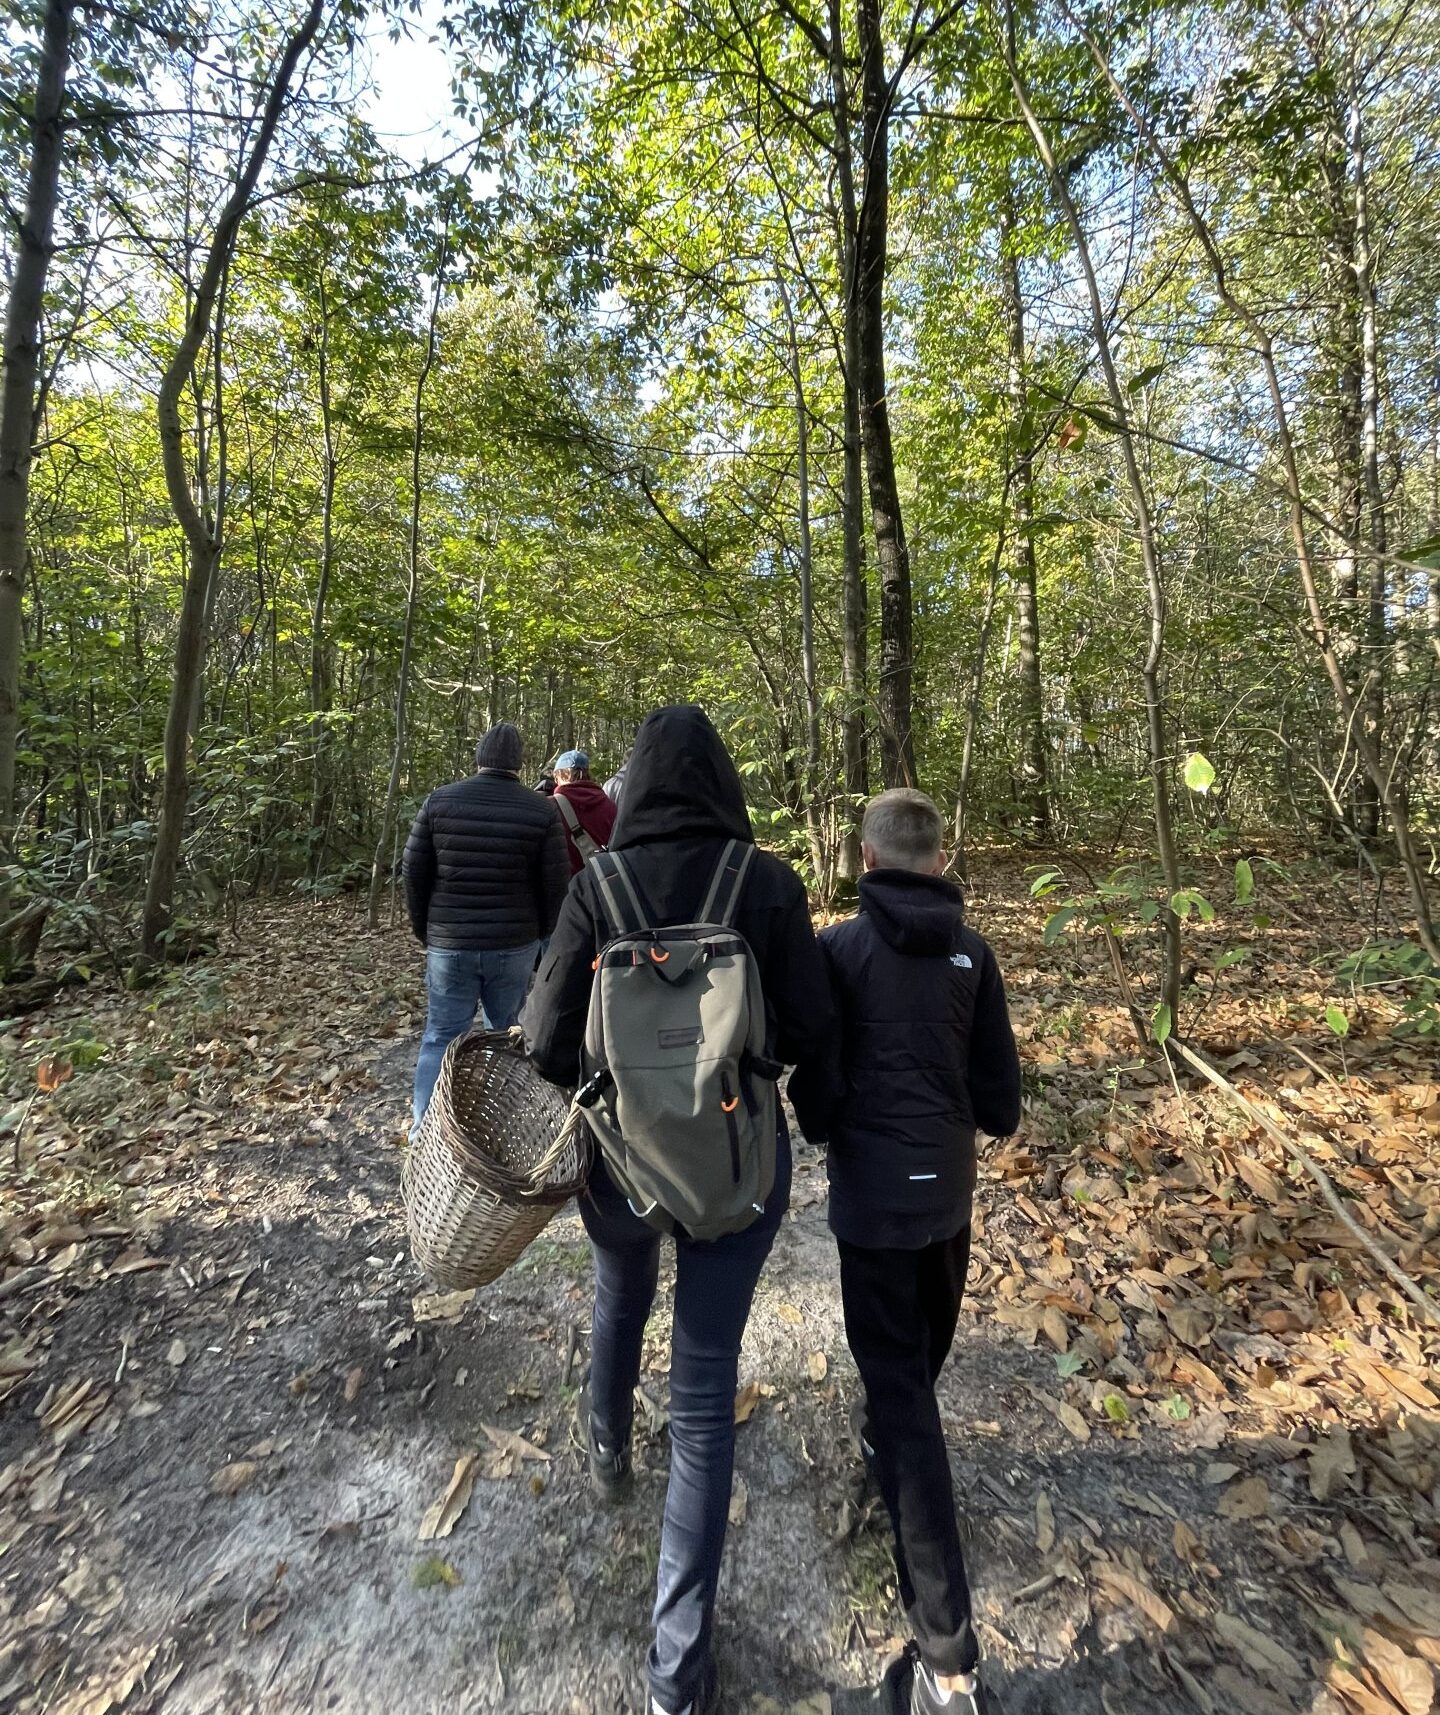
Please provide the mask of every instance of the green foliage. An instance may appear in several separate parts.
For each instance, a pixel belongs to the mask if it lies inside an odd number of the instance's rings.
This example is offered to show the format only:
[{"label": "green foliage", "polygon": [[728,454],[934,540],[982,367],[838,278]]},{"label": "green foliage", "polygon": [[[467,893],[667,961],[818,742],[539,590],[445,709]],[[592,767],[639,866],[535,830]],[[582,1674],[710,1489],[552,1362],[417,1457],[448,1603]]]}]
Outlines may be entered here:
[{"label": "green foliage", "polygon": [[[1399,1004],[1399,1016],[1394,1026],[1394,1034],[1440,1040],[1440,970],[1417,944],[1403,940],[1381,940],[1344,957],[1337,966],[1337,977],[1351,987],[1360,1001],[1368,991],[1382,991]],[[1339,1036],[1348,1033],[1348,1018],[1339,1008],[1331,1006],[1326,1013],[1326,1020]],[[1346,1030],[1338,1029],[1332,1013],[1346,1020]]]},{"label": "green foliage", "polygon": [[[197,717],[182,882],[194,922],[254,888],[345,892],[368,880],[393,744],[405,610],[413,395],[442,227],[451,254],[420,467],[420,583],[400,813],[468,767],[477,731],[496,717],[520,721],[535,765],[573,739],[608,773],[656,702],[699,699],[714,713],[741,764],[758,831],[819,889],[858,803],[844,766],[846,716],[860,718],[873,785],[880,644],[873,539],[866,551],[865,682],[845,687],[845,260],[832,69],[824,8],[452,0],[433,21],[451,56],[465,146],[444,169],[398,159],[363,121],[356,34],[364,30],[383,78],[385,30],[410,27],[405,8],[334,10],[227,278],[223,330],[198,363],[186,446],[225,535]],[[1189,958],[1217,976],[1250,956],[1224,932],[1254,912],[1260,857],[1235,861],[1232,906],[1213,859],[1280,838],[1348,856],[1367,815],[1303,607],[1253,337],[1236,338],[1166,174],[1062,12],[1018,15],[1022,60],[1042,110],[1066,116],[1057,142],[1082,225],[1120,240],[1103,283],[1166,582],[1163,765],[1185,880],[1166,885],[1154,860],[1139,552],[1114,406],[1100,386],[1070,238],[1015,107],[992,16],[981,12],[881,18],[898,104],[889,138],[888,393],[911,564],[918,777],[950,815],[965,753],[968,843],[1032,839],[1034,753],[1045,759],[1048,849],[1081,852],[1101,881],[1046,867],[1032,885],[1052,948],[1109,932],[1136,973],[1142,1019],[1157,1007],[1161,939],[1178,919]],[[33,477],[14,881],[51,905],[54,943],[80,963],[123,944],[158,819],[163,733],[185,571],[161,471],[152,393],[182,319],[200,215],[223,199],[235,129],[286,23],[271,7],[85,11],[46,333],[57,367]],[[1425,216],[1440,189],[1440,124],[1433,101],[1440,41],[1422,14],[1353,21],[1366,87],[1351,92],[1338,36],[1281,10],[1096,17],[1116,77],[1212,221],[1234,280],[1258,296],[1293,410],[1307,518],[1363,520],[1336,455],[1354,421],[1337,379],[1355,364],[1352,136],[1363,134],[1381,200],[1375,259],[1384,523],[1409,563],[1387,560],[1382,635],[1326,591],[1347,672],[1384,675],[1377,741],[1423,839],[1440,823],[1431,614],[1434,319],[1440,267]],[[1345,982],[1394,985],[1407,1031],[1434,1032],[1436,976],[1395,943],[1358,954]],[[816,671],[808,688],[802,661],[796,371],[808,437]],[[26,0],[0,53],[8,88],[30,87],[39,8]],[[0,113],[5,182],[25,182],[22,101]],[[853,115],[858,99],[854,9],[839,8]],[[1019,669],[1037,650],[1038,711]],[[1022,611],[1027,579],[1035,583],[1038,639]]]},{"label": "green foliage", "polygon": [[1184,769],[1184,780],[1187,788],[1202,795],[1208,793],[1216,778],[1215,769],[1206,757],[1197,752],[1188,756]]}]

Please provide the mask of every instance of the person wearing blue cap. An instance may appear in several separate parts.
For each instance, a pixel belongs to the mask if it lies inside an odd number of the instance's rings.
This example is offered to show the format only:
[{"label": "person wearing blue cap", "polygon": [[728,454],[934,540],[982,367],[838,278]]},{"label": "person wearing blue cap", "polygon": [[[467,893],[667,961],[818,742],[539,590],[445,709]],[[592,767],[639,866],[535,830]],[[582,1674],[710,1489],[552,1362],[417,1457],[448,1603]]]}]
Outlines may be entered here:
[{"label": "person wearing blue cap", "polygon": [[590,778],[588,753],[572,748],[561,753],[554,764],[555,791],[553,798],[565,828],[571,875],[578,873],[589,859],[607,847],[616,819],[616,807],[601,787]]}]

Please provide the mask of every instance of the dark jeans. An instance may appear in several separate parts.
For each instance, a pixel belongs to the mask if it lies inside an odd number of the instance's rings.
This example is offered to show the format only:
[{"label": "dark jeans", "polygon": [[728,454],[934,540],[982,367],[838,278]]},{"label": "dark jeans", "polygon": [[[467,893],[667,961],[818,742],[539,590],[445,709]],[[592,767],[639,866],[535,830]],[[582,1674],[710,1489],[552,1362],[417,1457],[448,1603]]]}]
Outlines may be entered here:
[{"label": "dark jeans", "polygon": [[968,1226],[952,1239],[914,1250],[868,1249],[840,1242],[841,1288],[847,1337],[866,1392],[869,1440],[875,1451],[875,1469],[894,1530],[899,1592],[924,1662],[935,1672],[948,1675],[971,1671],[978,1660],[967,1579],[958,1532],[949,1462],[934,1386],[952,1344],[968,1266],[971,1231]]},{"label": "dark jeans", "polygon": [[[682,1709],[700,1693],[711,1648],[713,1611],[728,1518],[732,1478],[738,1357],[756,1283],[789,1200],[791,1169],[789,1139],[781,1123],[775,1184],[764,1215],[742,1232],[704,1243],[676,1233],[676,1288],[671,1342],[670,1403],[671,1461],[658,1564],[654,1643],[647,1662],[653,1697],[666,1709]],[[657,1286],[660,1235],[637,1217],[597,1160],[588,1191],[578,1205],[592,1244],[596,1274],[590,1386],[595,1433],[608,1446],[621,1446],[630,1437],[645,1328]]]}]

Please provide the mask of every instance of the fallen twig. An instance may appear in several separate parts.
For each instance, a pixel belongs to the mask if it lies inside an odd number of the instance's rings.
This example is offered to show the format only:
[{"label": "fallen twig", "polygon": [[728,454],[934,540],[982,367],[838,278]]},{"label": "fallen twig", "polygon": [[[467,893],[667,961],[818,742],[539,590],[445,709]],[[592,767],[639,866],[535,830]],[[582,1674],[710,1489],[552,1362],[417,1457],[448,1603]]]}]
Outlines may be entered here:
[{"label": "fallen twig", "polygon": [[0,1282],[0,1300],[7,1298],[13,1294],[25,1290],[31,1286],[39,1283],[47,1277],[48,1271],[44,1266],[34,1265],[20,1270],[14,1275]]},{"label": "fallen twig", "polygon": [[1052,1571],[1013,1593],[1010,1599],[1012,1603],[1019,1603],[1039,1596],[1063,1581],[1062,1575]]},{"label": "fallen twig", "polygon": [[1172,1038],[1173,1045],[1184,1058],[1212,1083],[1229,1095],[1236,1104],[1271,1136],[1312,1177],[1329,1209],[1363,1247],[1390,1280],[1422,1313],[1425,1320],[1440,1328],[1440,1308],[1356,1220],[1345,1207],[1329,1176],[1300,1144],[1290,1137],[1246,1097],[1217,1069],[1184,1043]]},{"label": "fallen twig", "polygon": [[1270,1038],[1278,1045],[1293,1053],[1309,1067],[1334,1087],[1343,1090],[1344,1086],[1334,1076],[1330,1071],[1295,1043],[1276,1038]]}]

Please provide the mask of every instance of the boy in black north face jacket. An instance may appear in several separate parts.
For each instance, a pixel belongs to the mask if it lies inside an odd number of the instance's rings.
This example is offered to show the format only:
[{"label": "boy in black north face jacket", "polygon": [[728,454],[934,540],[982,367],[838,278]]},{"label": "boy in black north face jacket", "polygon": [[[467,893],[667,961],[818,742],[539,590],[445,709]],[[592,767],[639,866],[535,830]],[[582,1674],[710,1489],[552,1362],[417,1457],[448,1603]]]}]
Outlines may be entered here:
[{"label": "boy in black north face jacket", "polygon": [[1021,1116],[1019,1063],[999,971],[989,946],[964,923],[962,894],[941,877],[943,821],[934,803],[922,793],[898,788],[873,799],[863,819],[860,913],[820,934],[841,1022],[834,1054],[824,1068],[797,1071],[788,1091],[807,1137],[828,1143],[831,1227],[838,1241],[846,1333],[866,1391],[860,1450],[882,1493],[894,1527],[899,1588],[915,1639],[886,1675],[880,1706],[917,1715],[985,1715],[991,1707],[977,1677],[978,1655],[935,1382],[953,1341],[968,1264],[977,1125],[994,1136],[1013,1132]]}]

